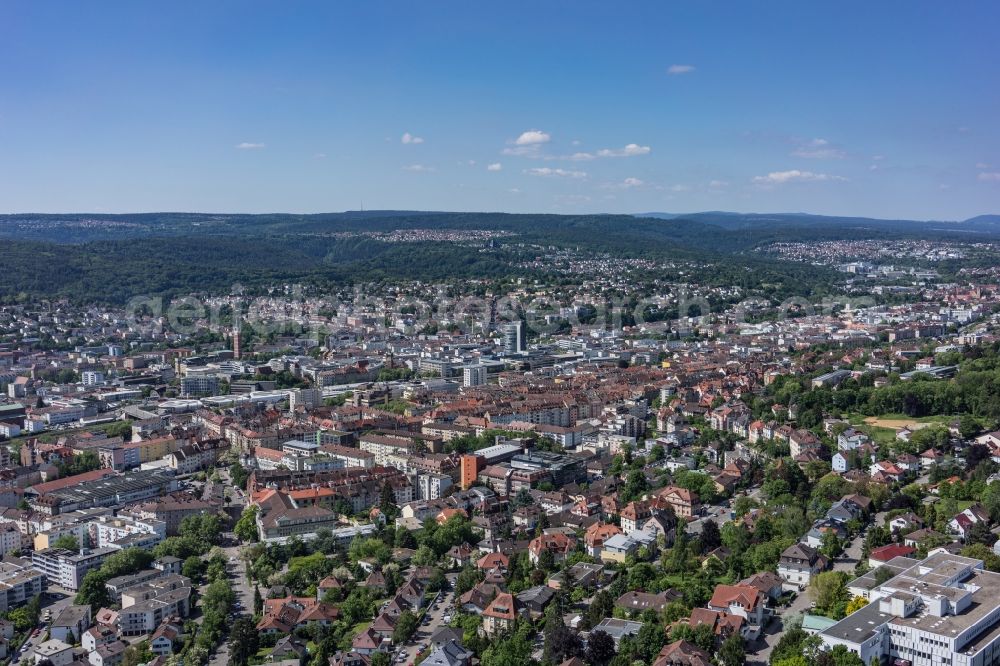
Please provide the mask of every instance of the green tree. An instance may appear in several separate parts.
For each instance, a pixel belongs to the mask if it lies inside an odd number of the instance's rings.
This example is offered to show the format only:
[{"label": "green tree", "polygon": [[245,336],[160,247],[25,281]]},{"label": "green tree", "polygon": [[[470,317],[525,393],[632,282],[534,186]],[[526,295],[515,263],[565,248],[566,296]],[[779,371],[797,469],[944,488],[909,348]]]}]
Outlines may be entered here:
[{"label": "green tree", "polygon": [[399,616],[393,631],[392,638],[394,644],[399,645],[404,643],[413,633],[419,625],[419,621],[416,615],[409,610],[405,610]]},{"label": "green tree", "polygon": [[467,564],[458,574],[454,587],[454,592],[456,597],[460,596],[472,588],[482,580],[482,572],[476,567]]},{"label": "green tree", "polygon": [[392,487],[391,487],[388,482],[382,485],[379,506],[380,511],[385,515],[387,519],[392,520],[398,515],[399,510]]},{"label": "green tree", "polygon": [[519,622],[510,636],[503,640],[496,640],[490,643],[487,649],[483,652],[481,662],[482,666],[523,666],[529,663],[532,650],[532,639],[534,635],[534,630],[528,622]]},{"label": "green tree", "polygon": [[577,633],[569,630],[565,625],[559,604],[555,603],[550,603],[546,610],[545,615],[543,658],[551,663],[560,663],[565,660],[580,655],[582,651],[582,643]]},{"label": "green tree", "polygon": [[595,630],[590,633],[587,643],[586,656],[587,662],[593,666],[604,666],[610,662],[615,656],[615,644],[613,638],[608,634],[601,630]]},{"label": "green tree", "polygon": [[233,486],[238,488],[245,489],[246,487],[249,476],[249,471],[238,462],[234,462],[229,469],[231,481]]},{"label": "green tree", "polygon": [[65,534],[54,540],[54,541],[50,547],[63,549],[76,552],[80,547],[79,541],[75,535],[69,534]]},{"label": "green tree", "polygon": [[649,489],[649,484],[642,470],[633,470],[628,473],[625,485],[620,494],[622,502],[629,502],[640,499]]},{"label": "green tree", "polygon": [[156,656],[151,652],[149,642],[144,640],[135,645],[131,645],[124,651],[123,656],[122,666],[140,666],[149,662]]},{"label": "green tree", "polygon": [[[796,624],[787,626],[772,651],[771,656],[771,663],[774,664],[789,659],[802,658],[803,644],[809,636],[801,627],[801,620]],[[789,664],[789,666],[805,666],[801,664]]]},{"label": "green tree", "polygon": [[727,638],[720,647],[718,656],[721,666],[743,666],[746,662],[746,654],[743,640],[737,633]]},{"label": "green tree", "polygon": [[239,666],[246,666],[258,650],[258,642],[259,636],[255,624],[250,618],[240,617],[231,626],[228,646],[229,646],[230,663]]},{"label": "green tree", "polygon": [[836,571],[828,571],[817,574],[810,583],[810,593],[816,604],[817,610],[834,619],[841,619],[846,612],[846,608],[848,601],[848,592],[846,587],[847,577],[844,572]]},{"label": "green tree", "polygon": [[848,603],[845,611],[847,615],[849,615],[867,606],[869,601],[859,596],[854,596]]},{"label": "green tree", "polygon": [[718,548],[722,544],[721,535],[718,525],[714,520],[705,520],[699,539],[702,555]]},{"label": "green tree", "polygon": [[657,655],[665,643],[666,635],[662,627],[658,623],[644,623],[636,636],[635,647],[637,652],[637,656],[645,663],[650,664],[655,660]]},{"label": "green tree", "polygon": [[32,598],[24,605],[9,612],[8,617],[14,624],[17,631],[22,632],[33,628],[37,626],[41,612],[41,596],[39,595]]},{"label": "green tree", "polygon": [[435,564],[438,558],[437,554],[429,545],[421,545],[416,551],[413,556],[413,563],[418,566],[427,566]]},{"label": "green tree", "polygon": [[205,563],[200,556],[192,555],[184,560],[181,571],[181,574],[195,581],[200,579],[205,569]]},{"label": "green tree", "polygon": [[771,662],[771,666],[811,666],[809,661],[803,655],[796,655],[794,656],[788,657],[776,660],[772,659]]},{"label": "green tree", "polygon": [[203,513],[199,514],[186,516],[181,522],[178,533],[181,538],[189,539],[199,547],[203,554],[219,541],[223,528],[222,519],[215,513]]},{"label": "green tree", "polygon": [[258,540],[258,532],[256,519],[259,509],[256,505],[249,505],[244,509],[236,523],[233,530],[236,536],[244,542],[253,542]]},{"label": "green tree", "polygon": [[122,437],[126,441],[130,441],[132,436],[132,423],[129,421],[117,421],[117,422],[110,424],[103,429],[108,438]]}]

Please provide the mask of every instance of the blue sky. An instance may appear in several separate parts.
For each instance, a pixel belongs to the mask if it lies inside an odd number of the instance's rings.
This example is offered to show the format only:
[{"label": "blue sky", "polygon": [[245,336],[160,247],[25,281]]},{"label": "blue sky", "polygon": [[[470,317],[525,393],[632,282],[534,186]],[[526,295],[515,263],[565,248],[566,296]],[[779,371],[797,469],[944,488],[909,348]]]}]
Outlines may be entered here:
[{"label": "blue sky", "polygon": [[0,4],[0,209],[4,212],[132,211],[313,212],[365,208],[575,213],[721,210],[820,213],[947,220],[1000,211],[1000,62],[995,49],[1000,4],[993,2],[711,2],[402,2],[47,2],[11,0]]}]

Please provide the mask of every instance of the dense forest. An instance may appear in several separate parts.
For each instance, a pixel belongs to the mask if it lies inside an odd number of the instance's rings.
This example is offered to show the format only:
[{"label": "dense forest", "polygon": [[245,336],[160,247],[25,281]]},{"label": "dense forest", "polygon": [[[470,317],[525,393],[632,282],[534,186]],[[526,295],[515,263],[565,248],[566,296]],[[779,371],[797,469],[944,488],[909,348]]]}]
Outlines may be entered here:
[{"label": "dense forest", "polygon": [[[129,215],[0,215],[0,301],[55,297],[121,303],[136,295],[166,295],[227,291],[236,283],[250,289],[290,282],[324,287],[407,279],[430,280],[543,276],[545,271],[516,268],[517,263],[537,258],[537,246],[565,248],[579,252],[692,264],[700,268],[683,274],[683,281],[770,289],[775,298],[797,295],[810,297],[824,294],[835,277],[832,269],[751,256],[749,250],[776,240],[791,241],[863,238],[970,237],[966,231],[940,229],[943,223],[919,223],[849,224],[808,216],[798,226],[789,220],[715,223],[719,220],[640,218],[622,215],[519,215],[492,213],[373,212],[307,215],[224,215],[161,213]],[[394,242],[353,234],[415,229],[492,231],[505,233],[487,248],[457,242]],[[998,233],[991,225],[980,225],[977,236]],[[681,279],[679,275],[661,275],[661,279]]]}]

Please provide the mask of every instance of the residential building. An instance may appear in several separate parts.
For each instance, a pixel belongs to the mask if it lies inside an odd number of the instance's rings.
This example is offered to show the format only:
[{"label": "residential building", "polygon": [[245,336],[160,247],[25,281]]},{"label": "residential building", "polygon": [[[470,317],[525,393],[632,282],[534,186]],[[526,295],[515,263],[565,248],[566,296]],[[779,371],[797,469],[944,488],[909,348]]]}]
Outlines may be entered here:
[{"label": "residential building", "polygon": [[482,630],[486,636],[492,638],[506,635],[512,630],[518,615],[517,601],[510,593],[503,592],[496,596],[482,613],[483,621]]},{"label": "residential building", "polygon": [[40,595],[46,588],[46,579],[44,574],[33,568],[28,560],[9,557],[0,561],[0,612],[6,612],[22,605],[36,596]]},{"label": "residential building", "polygon": [[85,574],[92,569],[98,568],[111,553],[118,552],[118,548],[108,547],[92,549],[83,548],[78,552],[55,548],[50,548],[40,551],[33,551],[31,555],[32,567],[46,576],[50,582],[72,591],[78,590]]},{"label": "residential building", "polygon": [[463,386],[468,387],[475,387],[483,385],[487,383],[488,371],[487,366],[480,364],[465,366],[463,369]]},{"label": "residential building", "polygon": [[121,610],[119,614],[119,624],[122,634],[128,636],[152,633],[163,622],[172,616],[187,617],[190,611],[190,599],[192,591],[190,578],[175,574],[165,574],[146,583],[124,590],[121,595]]},{"label": "residential building", "polygon": [[766,597],[753,586],[740,584],[734,585],[720,585],[716,586],[712,597],[706,606],[711,610],[720,611],[739,616],[747,620],[743,630],[743,637],[748,640],[755,640],[763,629],[767,616]]},{"label": "residential building", "polygon": [[71,645],[81,641],[86,630],[90,627],[92,622],[90,605],[68,605],[54,617],[50,625],[49,630],[52,638],[71,644]]},{"label": "residential building", "polygon": [[781,553],[777,570],[778,575],[785,580],[789,588],[800,591],[808,587],[813,577],[824,569],[828,564],[826,557],[820,554],[818,550],[804,543],[796,543],[791,546]]}]

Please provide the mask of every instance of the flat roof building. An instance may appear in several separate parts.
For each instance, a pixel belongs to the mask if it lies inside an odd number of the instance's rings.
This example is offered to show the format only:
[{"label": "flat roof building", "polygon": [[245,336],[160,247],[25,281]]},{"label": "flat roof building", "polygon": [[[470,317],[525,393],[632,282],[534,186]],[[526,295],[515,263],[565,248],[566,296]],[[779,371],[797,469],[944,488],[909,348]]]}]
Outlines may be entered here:
[{"label": "flat roof building", "polygon": [[908,666],[989,666],[995,662],[1000,645],[1000,574],[984,570],[984,561],[950,554],[942,549],[933,552],[927,558],[901,570],[892,578],[869,591],[871,603],[818,634],[826,650],[841,644],[868,664],[873,659]]}]

